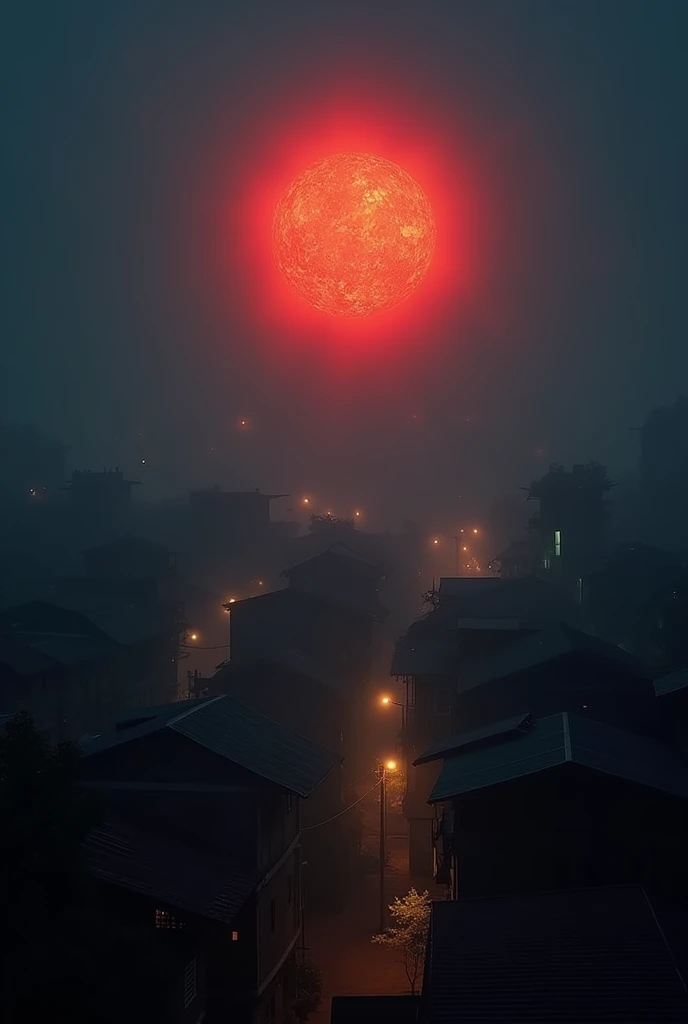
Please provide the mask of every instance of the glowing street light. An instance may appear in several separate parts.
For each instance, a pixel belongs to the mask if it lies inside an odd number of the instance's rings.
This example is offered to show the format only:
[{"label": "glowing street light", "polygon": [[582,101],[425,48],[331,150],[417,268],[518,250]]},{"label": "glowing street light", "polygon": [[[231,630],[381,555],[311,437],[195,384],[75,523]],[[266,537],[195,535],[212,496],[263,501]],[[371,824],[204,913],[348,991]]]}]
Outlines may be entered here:
[{"label": "glowing street light", "polygon": [[360,518],[361,516],[361,512],[360,510],[356,510],[354,513],[355,518]]},{"label": "glowing street light", "polygon": [[191,641],[195,641],[198,639],[198,635],[196,632],[192,632],[189,637]]},{"label": "glowing street light", "polygon": [[473,534],[477,535],[479,532],[478,528],[474,528],[473,530]]},{"label": "glowing street light", "polygon": [[380,793],[380,844],[379,853],[380,875],[379,897],[380,933],[384,933],[386,921],[385,881],[386,845],[386,791],[387,773],[396,771],[397,765],[396,760],[389,759],[384,762],[379,761]]},{"label": "glowing street light", "polygon": [[302,504],[307,507],[310,503],[310,498],[306,496],[302,498]]}]

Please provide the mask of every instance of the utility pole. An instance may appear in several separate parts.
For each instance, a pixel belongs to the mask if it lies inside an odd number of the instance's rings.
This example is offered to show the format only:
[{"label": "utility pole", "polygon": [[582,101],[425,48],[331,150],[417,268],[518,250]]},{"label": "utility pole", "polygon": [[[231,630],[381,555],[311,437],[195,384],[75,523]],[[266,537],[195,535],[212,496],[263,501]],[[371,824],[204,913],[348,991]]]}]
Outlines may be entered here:
[{"label": "utility pole", "polygon": [[385,930],[386,918],[385,889],[386,838],[386,767],[382,763],[380,766],[380,847],[379,851],[380,869],[380,887],[379,898],[380,926],[379,930],[382,934]]}]

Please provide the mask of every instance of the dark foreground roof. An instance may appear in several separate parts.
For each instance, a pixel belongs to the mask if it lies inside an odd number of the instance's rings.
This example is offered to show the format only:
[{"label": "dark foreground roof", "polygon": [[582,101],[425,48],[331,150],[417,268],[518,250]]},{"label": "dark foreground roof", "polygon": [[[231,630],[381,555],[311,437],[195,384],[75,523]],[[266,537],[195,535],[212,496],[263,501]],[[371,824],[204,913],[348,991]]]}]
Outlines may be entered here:
[{"label": "dark foreground roof", "polygon": [[93,756],[144,736],[167,729],[186,738],[204,748],[289,792],[305,798],[343,760],[338,756],[229,697],[220,696],[206,700],[189,700],[159,707],[157,716],[130,728],[99,737],[85,744],[84,751],[87,756]]},{"label": "dark foreground roof", "polygon": [[429,799],[430,803],[440,802],[465,793],[507,782],[569,763],[574,763],[591,769],[688,799],[688,775],[671,750],[655,740],[580,716],[565,712],[534,721],[531,728],[512,729],[509,736],[497,735],[493,743],[472,744],[463,751],[457,750],[447,758]]},{"label": "dark foreground roof", "polygon": [[420,1000],[418,996],[404,995],[385,995],[381,996],[336,996],[332,997],[330,1024],[417,1024]]},{"label": "dark foreground roof", "polygon": [[688,688],[688,669],[681,669],[656,679],[654,682],[655,696],[661,697],[680,690]]},{"label": "dark foreground roof", "polygon": [[90,873],[100,880],[158,901],[163,909],[170,907],[229,923],[245,903],[258,881],[231,861],[224,852],[221,856],[180,842],[176,837],[164,836],[122,816],[112,815],[91,832],[83,847],[86,865]]},{"label": "dark foreground roof", "polygon": [[521,1022],[550,1024],[583,1022],[629,1024],[687,1021],[688,996],[650,902],[640,887],[618,887],[433,903],[420,1020],[425,1024],[468,1024],[474,1022]]},{"label": "dark foreground roof", "polygon": [[476,745],[495,741],[499,738],[512,738],[514,733],[528,729],[533,725],[529,712],[496,722],[484,727],[460,733],[436,743],[416,759],[412,764],[419,765],[444,758],[456,753],[463,752]]},{"label": "dark foreground roof", "polygon": [[576,654],[591,657],[615,666],[620,670],[645,679],[649,678],[647,671],[639,661],[616,645],[562,624],[555,624],[534,633],[528,634],[513,644],[493,650],[489,654],[472,659],[461,666],[458,675],[458,692],[462,693],[488,682],[520,673],[567,655]]}]

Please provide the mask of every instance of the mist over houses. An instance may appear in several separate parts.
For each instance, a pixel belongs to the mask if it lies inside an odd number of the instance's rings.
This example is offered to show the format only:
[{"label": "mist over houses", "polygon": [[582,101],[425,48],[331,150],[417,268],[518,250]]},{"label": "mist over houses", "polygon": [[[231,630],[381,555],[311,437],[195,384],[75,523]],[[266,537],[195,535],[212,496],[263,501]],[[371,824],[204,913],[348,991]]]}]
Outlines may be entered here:
[{"label": "mist over houses", "polygon": [[[498,540],[480,535],[481,558],[469,554],[468,521],[443,532],[417,524],[373,533],[355,521],[305,507],[286,495],[210,487],[170,502],[146,503],[143,487],[118,468],[64,473],[65,450],[30,431],[1,428],[5,464],[0,555],[0,728],[8,737],[25,711],[48,742],[79,741],[75,789],[98,800],[98,814],[80,845],[84,873],[97,896],[104,932],[135,934],[155,954],[162,980],[146,969],[141,979],[159,1021],[285,1024],[303,1013],[335,1023],[572,1020],[679,1021],[688,1015],[688,897],[684,866],[688,859],[688,474],[688,413],[680,402],[651,414],[642,428],[638,480],[622,492],[597,462],[552,467],[523,489],[527,525]],[[387,904],[413,887],[431,896],[421,991],[402,995],[405,982],[370,939]],[[310,964],[324,973],[322,1009],[303,1008]],[[35,1012],[34,992],[15,992],[14,1016]],[[489,535],[488,513],[470,532]]]}]

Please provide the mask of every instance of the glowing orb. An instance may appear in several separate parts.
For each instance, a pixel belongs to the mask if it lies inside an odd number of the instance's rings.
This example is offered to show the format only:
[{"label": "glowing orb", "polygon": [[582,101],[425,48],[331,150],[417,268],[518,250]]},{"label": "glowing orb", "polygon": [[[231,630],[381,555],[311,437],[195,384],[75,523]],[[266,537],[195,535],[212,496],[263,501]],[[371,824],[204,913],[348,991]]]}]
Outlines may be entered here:
[{"label": "glowing orb", "polygon": [[436,235],[433,214],[428,198],[415,180],[396,164],[372,154],[344,153],[323,158],[301,173],[288,187],[276,207],[273,224],[273,252],[280,271],[299,295],[316,308],[336,316],[363,317],[396,305],[410,295],[424,279],[432,260]]}]

